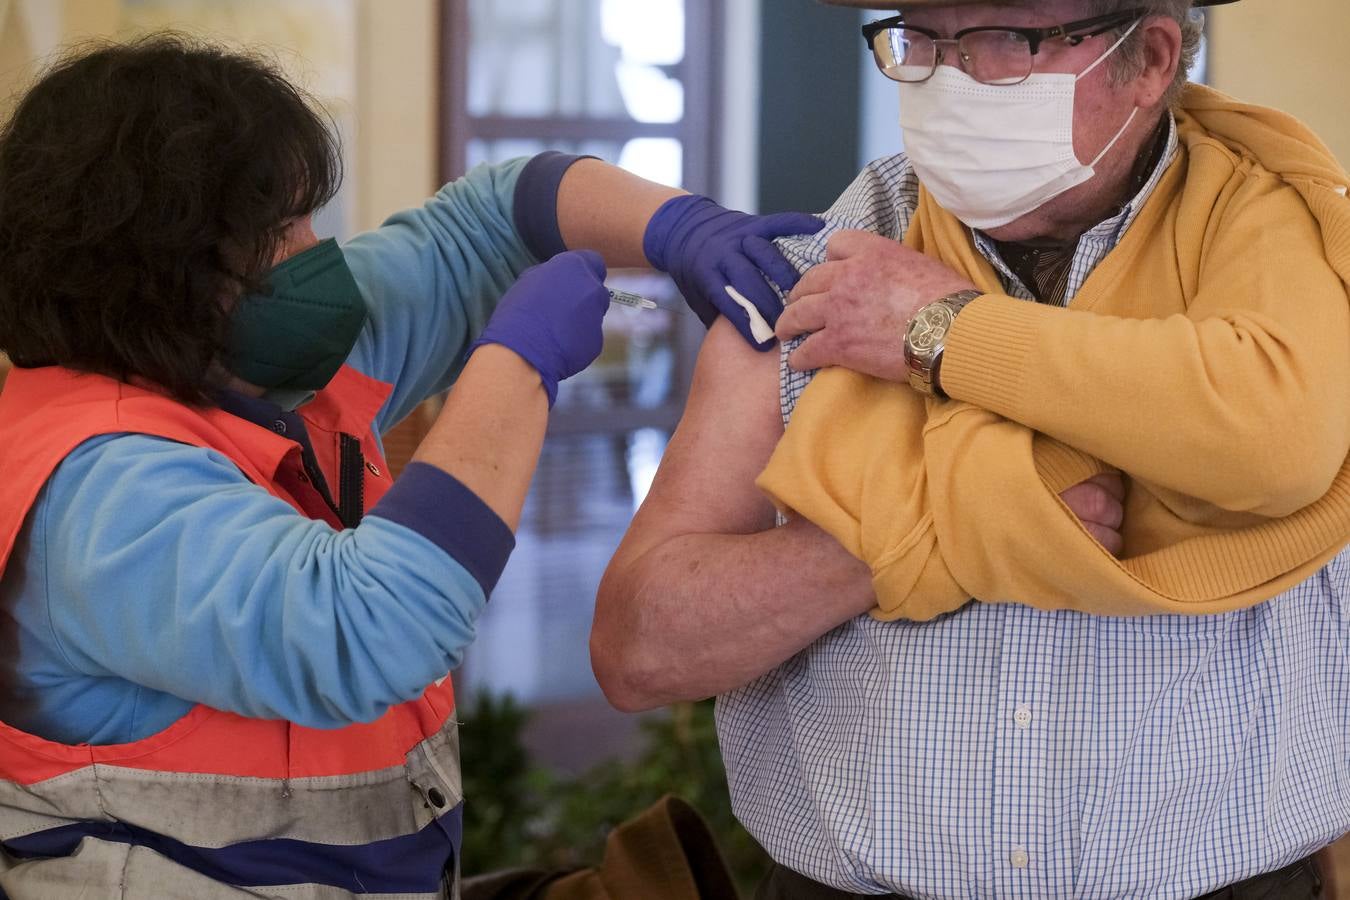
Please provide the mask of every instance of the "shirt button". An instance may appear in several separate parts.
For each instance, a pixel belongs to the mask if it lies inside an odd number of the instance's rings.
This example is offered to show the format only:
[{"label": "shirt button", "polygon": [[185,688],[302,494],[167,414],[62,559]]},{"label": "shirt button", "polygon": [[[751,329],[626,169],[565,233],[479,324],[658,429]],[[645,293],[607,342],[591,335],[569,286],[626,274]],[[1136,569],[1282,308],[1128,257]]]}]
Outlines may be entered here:
[{"label": "shirt button", "polygon": [[381,475],[381,471],[377,465],[367,460],[366,466],[372,475],[378,477]]},{"label": "shirt button", "polygon": [[1018,728],[1025,729],[1031,724],[1033,717],[1030,707],[1026,705],[1019,705],[1014,712],[1014,721]]},{"label": "shirt button", "polygon": [[1019,869],[1027,868],[1029,861],[1029,857],[1027,852],[1024,848],[1018,847],[1013,849],[1009,856],[1009,860],[1012,866]]},{"label": "shirt button", "polygon": [[286,434],[287,428],[285,421],[279,419],[272,422],[272,429],[279,434]]}]

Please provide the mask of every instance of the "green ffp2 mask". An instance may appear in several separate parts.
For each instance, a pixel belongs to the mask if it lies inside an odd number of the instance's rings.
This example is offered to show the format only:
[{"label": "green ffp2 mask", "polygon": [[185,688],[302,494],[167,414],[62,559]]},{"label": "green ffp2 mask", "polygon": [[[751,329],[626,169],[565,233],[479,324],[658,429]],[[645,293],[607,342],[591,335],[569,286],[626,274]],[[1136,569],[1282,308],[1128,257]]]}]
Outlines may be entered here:
[{"label": "green ffp2 mask", "polygon": [[226,368],[240,379],[268,390],[317,391],[325,387],[349,357],[368,315],[364,301],[341,249],[334,239],[327,239],[279,264],[268,276],[268,293],[248,293],[241,297],[232,316]]}]

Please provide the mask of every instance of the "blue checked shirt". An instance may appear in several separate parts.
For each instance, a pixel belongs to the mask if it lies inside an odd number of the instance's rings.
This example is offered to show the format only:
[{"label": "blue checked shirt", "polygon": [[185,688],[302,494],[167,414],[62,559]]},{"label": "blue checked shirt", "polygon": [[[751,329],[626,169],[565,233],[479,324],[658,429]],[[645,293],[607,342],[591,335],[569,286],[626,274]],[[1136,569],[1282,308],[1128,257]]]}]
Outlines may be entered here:
[{"label": "blue checked shirt", "polygon": [[[828,633],[785,665],[718,700],[718,726],[735,812],[777,861],[818,881],[860,894],[896,892],[922,898],[1189,898],[1312,854],[1350,828],[1350,554],[1348,549],[1308,581],[1261,606],[1220,615],[1111,618],[976,602],[930,622],[881,622],[862,616]],[[826,216],[832,227],[812,238],[784,242],[784,248],[802,269],[821,261],[829,233],[845,226],[901,237],[917,204],[917,179],[904,155],[870,164]],[[1117,242],[1178,152],[1175,130],[1153,177],[1124,211],[1082,236],[1071,269],[1069,299]],[[999,270],[1009,295],[1031,298],[985,238],[977,237],[978,248]],[[783,366],[782,397],[785,418],[811,377]]]}]

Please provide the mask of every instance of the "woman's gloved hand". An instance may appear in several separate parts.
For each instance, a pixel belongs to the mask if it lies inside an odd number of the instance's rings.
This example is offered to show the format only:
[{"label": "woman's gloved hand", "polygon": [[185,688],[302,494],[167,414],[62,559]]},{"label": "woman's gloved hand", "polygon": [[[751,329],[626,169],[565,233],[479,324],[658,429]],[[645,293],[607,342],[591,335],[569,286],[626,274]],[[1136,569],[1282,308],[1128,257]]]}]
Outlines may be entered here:
[{"label": "woman's gloved hand", "polygon": [[609,308],[610,298],[604,283],[606,267],[600,255],[591,251],[568,251],[527,270],[503,296],[488,324],[472,348],[491,343],[501,344],[515,352],[538,371],[552,408],[556,398],[559,382],[585,369],[599,354],[603,345],[602,321]]},{"label": "woman's gloved hand", "polygon": [[730,287],[750,302],[771,330],[784,305],[765,277],[774,281],[785,295],[798,282],[799,274],[771,242],[773,238],[818,232],[826,223],[814,216],[798,213],[755,216],[722,207],[706,196],[682,195],[666,201],[650,219],[644,237],[644,253],[654,268],[670,274],[691,308],[708,327],[719,313],[732,322],[750,344],[764,351],[775,344],[772,335],[755,337],[748,313],[726,289]]}]

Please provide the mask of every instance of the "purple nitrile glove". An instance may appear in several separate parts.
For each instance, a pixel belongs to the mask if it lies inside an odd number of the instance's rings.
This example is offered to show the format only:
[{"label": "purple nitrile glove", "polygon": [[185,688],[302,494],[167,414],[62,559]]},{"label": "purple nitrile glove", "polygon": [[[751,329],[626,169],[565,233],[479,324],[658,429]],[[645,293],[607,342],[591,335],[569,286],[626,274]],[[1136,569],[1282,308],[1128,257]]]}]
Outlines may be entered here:
[{"label": "purple nitrile glove", "polygon": [[490,343],[500,344],[514,351],[538,371],[552,408],[555,401],[559,382],[585,369],[600,353],[603,344],[602,321],[609,307],[610,297],[604,285],[606,267],[600,255],[592,251],[568,251],[525,271],[502,297],[488,324],[471,349]]},{"label": "purple nitrile glove", "polygon": [[785,293],[792,289],[801,276],[771,242],[773,238],[818,232],[826,223],[817,217],[798,212],[756,216],[724,208],[705,196],[682,195],[666,201],[650,219],[644,237],[644,253],[654,268],[670,274],[691,308],[708,327],[720,313],[733,323],[749,343],[762,351],[774,345],[774,339],[760,340],[753,335],[748,313],[726,292],[729,285],[753,304],[770,328],[775,324],[784,304],[765,278],[770,279]]}]

